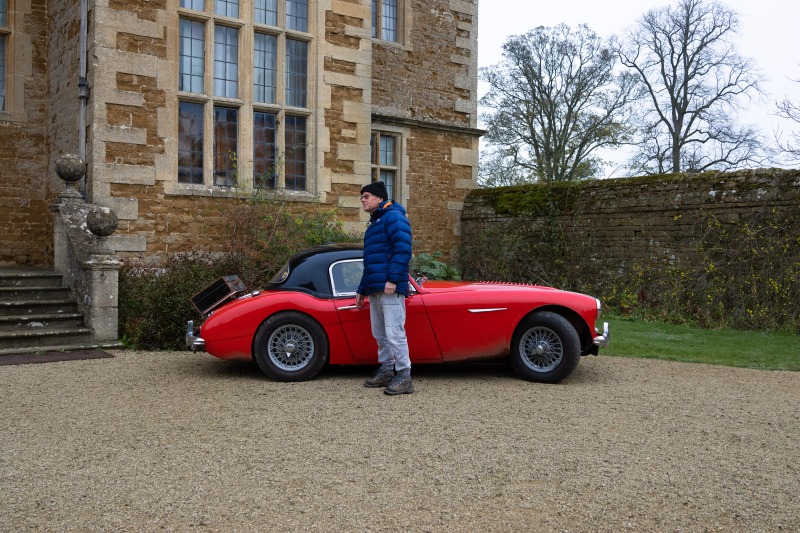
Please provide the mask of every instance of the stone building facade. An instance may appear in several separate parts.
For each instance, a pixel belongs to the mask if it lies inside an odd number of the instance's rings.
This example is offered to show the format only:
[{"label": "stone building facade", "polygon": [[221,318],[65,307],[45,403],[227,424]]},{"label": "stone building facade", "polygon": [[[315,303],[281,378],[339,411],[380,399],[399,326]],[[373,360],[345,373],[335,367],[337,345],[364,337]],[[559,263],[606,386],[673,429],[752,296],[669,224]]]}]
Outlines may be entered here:
[{"label": "stone building facade", "polygon": [[144,256],[183,251],[191,245],[214,250],[227,227],[220,208],[233,199],[254,194],[290,201],[299,208],[334,208],[347,229],[363,230],[366,220],[357,198],[359,188],[374,178],[390,182],[394,197],[408,207],[417,252],[453,252],[459,244],[461,207],[468,192],[475,187],[480,132],[477,128],[477,0],[0,0],[1,98],[0,125],[0,266],[43,266],[52,265],[53,222],[48,207],[64,186],[54,173],[55,160],[63,153],[79,153],[88,164],[84,190],[87,201],[115,210],[120,225],[108,243],[123,256]]}]

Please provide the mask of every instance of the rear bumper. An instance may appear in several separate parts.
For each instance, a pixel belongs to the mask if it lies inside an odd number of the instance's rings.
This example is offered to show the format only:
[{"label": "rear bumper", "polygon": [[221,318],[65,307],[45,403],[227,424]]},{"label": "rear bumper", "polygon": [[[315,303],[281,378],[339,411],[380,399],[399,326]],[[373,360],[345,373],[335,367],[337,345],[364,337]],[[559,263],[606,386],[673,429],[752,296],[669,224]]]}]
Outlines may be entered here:
[{"label": "rear bumper", "polygon": [[606,321],[603,324],[603,332],[601,333],[596,330],[595,332],[596,334],[593,340],[593,345],[604,348],[608,346],[610,342],[610,338],[609,325]]},{"label": "rear bumper", "polygon": [[205,341],[199,335],[195,335],[194,326],[194,321],[190,319],[187,323],[187,329],[185,337],[186,346],[191,352],[205,351]]}]

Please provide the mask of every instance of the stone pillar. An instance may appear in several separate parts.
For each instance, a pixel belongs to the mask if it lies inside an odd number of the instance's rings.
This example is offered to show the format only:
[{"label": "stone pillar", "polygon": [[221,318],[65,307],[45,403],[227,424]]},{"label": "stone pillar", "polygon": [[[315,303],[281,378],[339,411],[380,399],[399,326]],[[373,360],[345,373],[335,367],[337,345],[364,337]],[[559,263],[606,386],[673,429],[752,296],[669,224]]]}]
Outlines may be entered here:
[{"label": "stone pillar", "polygon": [[97,237],[96,242],[90,251],[90,259],[82,263],[85,284],[88,292],[85,309],[87,324],[93,331],[93,339],[98,342],[113,341],[118,340],[118,274],[122,264],[106,244],[106,238],[115,231],[118,225],[118,218],[112,209],[101,207],[95,207],[89,211],[86,219],[87,227]]},{"label": "stone pillar", "polygon": [[113,259],[93,260],[83,262],[85,280],[87,288],[87,304],[84,308],[87,326],[93,329],[93,341],[98,342],[116,341],[118,337],[118,276],[121,262]]}]

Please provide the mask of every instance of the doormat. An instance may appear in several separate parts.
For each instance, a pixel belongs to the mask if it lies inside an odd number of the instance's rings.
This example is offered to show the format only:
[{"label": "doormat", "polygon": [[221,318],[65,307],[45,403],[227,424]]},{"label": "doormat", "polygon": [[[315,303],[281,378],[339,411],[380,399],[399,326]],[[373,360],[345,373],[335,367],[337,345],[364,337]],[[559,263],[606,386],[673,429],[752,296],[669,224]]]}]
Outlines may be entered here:
[{"label": "doormat", "polygon": [[34,353],[6,355],[0,356],[0,366],[5,365],[12,365],[38,363],[79,360],[109,358],[113,358],[112,354],[97,350],[77,350],[73,351],[55,351]]}]

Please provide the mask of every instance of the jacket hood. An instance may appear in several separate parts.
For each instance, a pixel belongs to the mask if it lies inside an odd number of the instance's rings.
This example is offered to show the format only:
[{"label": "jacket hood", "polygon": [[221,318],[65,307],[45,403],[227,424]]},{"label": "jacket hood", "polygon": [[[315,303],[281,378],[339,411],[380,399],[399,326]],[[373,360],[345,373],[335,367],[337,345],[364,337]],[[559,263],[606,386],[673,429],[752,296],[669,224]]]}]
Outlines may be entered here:
[{"label": "jacket hood", "polygon": [[386,200],[379,205],[371,214],[370,219],[371,222],[375,220],[379,217],[386,212],[391,210],[398,211],[405,216],[406,214],[406,209],[400,204],[391,200]]}]

